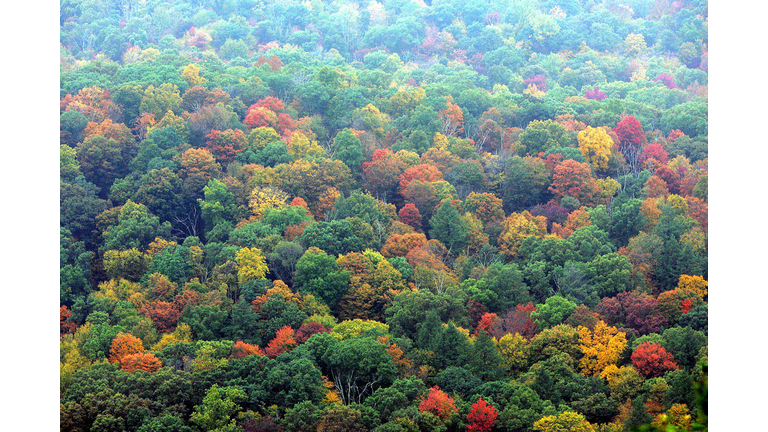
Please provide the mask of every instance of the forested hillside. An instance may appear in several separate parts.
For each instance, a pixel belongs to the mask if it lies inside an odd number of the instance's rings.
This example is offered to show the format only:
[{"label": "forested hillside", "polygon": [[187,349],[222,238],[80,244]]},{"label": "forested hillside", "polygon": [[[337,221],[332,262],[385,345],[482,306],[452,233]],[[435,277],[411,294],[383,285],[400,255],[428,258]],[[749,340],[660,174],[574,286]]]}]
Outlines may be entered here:
[{"label": "forested hillside", "polygon": [[708,285],[708,14],[707,1],[473,0],[312,1],[208,0],[60,0],[60,430],[65,431],[195,432],[200,431],[554,431],[707,430]]}]

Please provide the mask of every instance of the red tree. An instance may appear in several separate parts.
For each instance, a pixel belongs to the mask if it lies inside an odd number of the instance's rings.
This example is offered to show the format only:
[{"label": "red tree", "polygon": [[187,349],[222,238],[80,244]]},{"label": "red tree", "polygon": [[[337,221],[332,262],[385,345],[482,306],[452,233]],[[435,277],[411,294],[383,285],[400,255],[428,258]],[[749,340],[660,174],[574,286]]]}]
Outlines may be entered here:
[{"label": "red tree", "polygon": [[321,324],[316,322],[307,322],[309,323],[302,324],[296,332],[295,337],[296,343],[300,344],[306,342],[312,335],[320,333],[325,333],[330,331]]},{"label": "red tree", "polygon": [[67,306],[60,306],[60,335],[63,335],[73,333],[77,327],[75,323],[71,322],[67,322],[68,318],[72,316],[72,313],[68,311]]},{"label": "red tree", "polygon": [[435,182],[443,179],[442,174],[437,167],[431,164],[420,164],[406,169],[400,177],[399,187],[398,191],[402,193],[407,187],[409,183],[415,180],[421,180],[427,182]]},{"label": "red tree", "polygon": [[422,225],[421,222],[422,217],[417,207],[412,203],[408,203],[402,207],[398,213],[401,221],[417,230],[420,230]]},{"label": "red tree", "polygon": [[230,162],[234,160],[235,156],[246,148],[248,143],[247,138],[241,129],[228,129],[223,131],[213,130],[206,136],[208,140],[205,146],[215,157],[218,162],[225,166]]},{"label": "red tree", "polygon": [[157,330],[164,333],[171,332],[176,326],[180,317],[181,313],[174,303],[162,301],[155,301],[147,304],[141,308],[141,312],[146,316],[151,319],[157,328]]},{"label": "red tree", "polygon": [[578,199],[582,201],[588,200],[593,196],[596,191],[596,185],[589,164],[585,163],[580,163],[572,159],[568,159],[555,167],[552,184],[549,189],[557,198],[561,198],[565,196],[570,196]]},{"label": "red tree", "polygon": [[636,348],[631,357],[632,363],[637,370],[647,378],[658,377],[670,370],[680,369],[674,361],[674,356],[658,343],[645,342]]},{"label": "red tree", "polygon": [[393,194],[398,183],[400,175],[404,172],[407,166],[406,162],[398,157],[395,157],[393,152],[388,149],[380,149],[375,151],[371,161],[363,163],[363,182],[365,187],[370,191],[373,196],[387,198]]},{"label": "red tree", "polygon": [[509,310],[504,318],[504,327],[507,332],[512,334],[516,333],[530,340],[536,333],[537,328],[535,322],[530,317],[531,312],[535,311],[536,309],[532,302],[526,305],[518,304],[514,310]]},{"label": "red tree", "polygon": [[466,430],[468,432],[490,432],[494,425],[497,415],[496,409],[492,406],[487,404],[481,397],[478,401],[473,404],[470,412],[467,416],[468,423]]},{"label": "red tree", "polygon": [[635,175],[640,171],[638,166],[640,155],[646,142],[646,136],[641,124],[634,116],[626,116],[621,120],[613,130],[619,138],[619,150],[624,156],[632,171]]},{"label": "red tree", "polygon": [[646,146],[643,150],[640,158],[640,162],[644,163],[650,159],[655,159],[658,164],[665,164],[669,161],[669,156],[667,152],[660,143],[651,143]]},{"label": "red tree", "polygon": [[237,359],[243,358],[252,355],[256,355],[263,356],[264,354],[262,350],[256,345],[246,343],[241,340],[239,340],[233,345],[230,358]]},{"label": "red tree", "polygon": [[426,399],[419,404],[419,412],[430,412],[444,422],[450,418],[453,414],[458,412],[453,399],[448,394],[441,390],[440,390],[438,386],[435,386],[430,389]]},{"label": "red tree", "polygon": [[271,340],[264,350],[265,355],[271,358],[274,358],[281,354],[289,351],[296,346],[296,341],[294,338],[295,331],[289,326],[284,326],[276,332],[275,338]]}]

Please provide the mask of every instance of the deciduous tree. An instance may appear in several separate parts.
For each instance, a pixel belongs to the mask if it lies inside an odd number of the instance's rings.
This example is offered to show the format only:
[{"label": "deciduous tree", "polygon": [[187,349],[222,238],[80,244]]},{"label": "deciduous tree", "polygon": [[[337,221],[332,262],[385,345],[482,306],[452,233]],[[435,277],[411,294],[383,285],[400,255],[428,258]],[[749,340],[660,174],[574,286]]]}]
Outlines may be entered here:
[{"label": "deciduous tree", "polygon": [[588,125],[586,129],[578,133],[577,137],[580,150],[585,159],[589,162],[595,171],[608,169],[608,162],[610,158],[613,141],[608,134],[603,128],[593,128]]},{"label": "deciduous tree", "polygon": [[490,432],[496,422],[497,412],[494,406],[488,404],[480,397],[472,406],[471,410],[467,417],[468,422],[467,429],[468,432]]},{"label": "deciduous tree", "polygon": [[632,354],[631,359],[635,368],[646,377],[656,377],[660,376],[666,372],[672,370],[679,369],[678,365],[675,363],[673,355],[667,351],[664,347],[657,343],[645,342],[637,347]]},{"label": "deciduous tree", "polygon": [[443,422],[447,421],[453,414],[458,413],[458,409],[455,405],[454,400],[437,386],[433,386],[430,390],[425,399],[419,403],[419,412],[430,412],[440,419]]}]

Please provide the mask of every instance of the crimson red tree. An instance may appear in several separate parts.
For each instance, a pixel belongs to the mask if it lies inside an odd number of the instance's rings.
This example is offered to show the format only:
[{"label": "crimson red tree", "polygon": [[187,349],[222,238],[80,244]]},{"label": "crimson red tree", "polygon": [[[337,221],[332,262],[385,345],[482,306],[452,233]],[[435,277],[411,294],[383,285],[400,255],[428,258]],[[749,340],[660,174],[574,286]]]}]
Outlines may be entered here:
[{"label": "crimson red tree", "polygon": [[614,130],[619,139],[619,149],[624,156],[635,178],[639,171],[639,161],[643,146],[646,142],[646,137],[641,124],[634,116],[626,116],[619,122]]},{"label": "crimson red tree", "polygon": [[631,357],[633,364],[637,370],[647,378],[658,377],[670,370],[680,369],[674,360],[674,356],[658,343],[644,342],[636,348]]},{"label": "crimson red tree", "polygon": [[481,398],[473,404],[470,413],[466,416],[469,423],[467,426],[467,432],[490,432],[494,425],[497,415],[497,411],[493,406],[489,405]]}]

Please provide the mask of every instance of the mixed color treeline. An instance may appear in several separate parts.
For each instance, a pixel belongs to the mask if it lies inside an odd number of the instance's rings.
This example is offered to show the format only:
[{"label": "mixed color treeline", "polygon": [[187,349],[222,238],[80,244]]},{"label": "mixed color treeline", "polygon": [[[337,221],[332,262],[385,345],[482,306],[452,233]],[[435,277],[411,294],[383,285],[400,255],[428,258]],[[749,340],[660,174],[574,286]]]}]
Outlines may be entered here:
[{"label": "mixed color treeline", "polygon": [[178,0],[62,0],[60,125],[61,431],[545,431],[706,430],[708,164],[707,155],[707,3],[702,1],[448,0],[336,1]]}]

